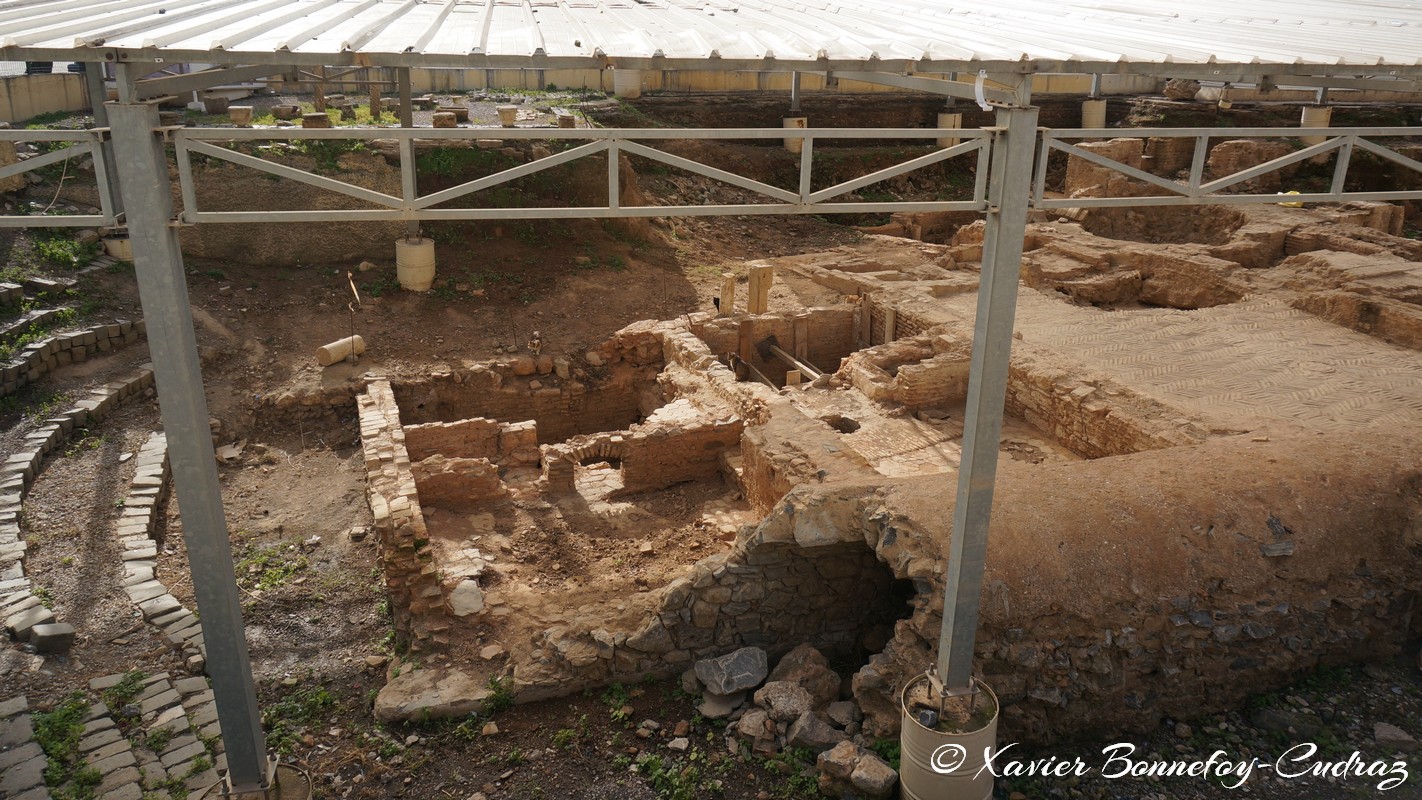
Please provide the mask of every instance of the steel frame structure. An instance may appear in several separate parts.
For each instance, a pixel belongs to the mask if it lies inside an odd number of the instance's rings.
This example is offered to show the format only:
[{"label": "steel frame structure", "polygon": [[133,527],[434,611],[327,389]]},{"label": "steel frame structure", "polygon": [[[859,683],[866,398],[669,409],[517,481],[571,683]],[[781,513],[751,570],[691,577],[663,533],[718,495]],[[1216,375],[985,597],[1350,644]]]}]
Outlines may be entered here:
[{"label": "steel frame structure", "polygon": [[[176,219],[183,224],[214,223],[524,219],[971,211],[986,212],[994,205],[989,195],[989,162],[1001,145],[1002,125],[987,128],[952,131],[963,142],[820,190],[812,190],[816,142],[895,139],[926,142],[943,136],[943,131],[928,129],[469,129],[362,128],[324,129],[249,129],[158,127],[159,133],[174,147],[183,203]],[[1422,190],[1348,191],[1345,184],[1356,152],[1367,152],[1405,170],[1422,173],[1422,163],[1373,140],[1422,140],[1422,127],[1353,127],[1349,128],[1145,128],[1129,130],[1134,138],[1194,138],[1196,151],[1186,180],[1170,180],[1108,158],[1071,142],[1111,139],[1123,133],[1116,129],[1037,129],[1029,203],[1032,209],[1252,204],[1281,202],[1278,193],[1223,193],[1243,183],[1294,164],[1337,152],[1330,190],[1287,196],[1287,202],[1321,202],[1422,200]],[[751,191],[766,203],[621,206],[618,171],[607,171],[608,203],[596,207],[442,208],[438,205],[589,156],[625,154],[641,157]],[[203,211],[199,206],[192,170],[193,156],[216,159],[364,200],[376,207],[366,209],[265,211]],[[396,139],[403,186],[398,197],[232,149],[249,142],[366,141],[374,139]],[[63,216],[0,215],[0,227],[116,227],[122,223],[122,196],[111,184],[110,127],[81,130],[0,130],[0,141],[61,142],[67,146],[0,169],[0,179],[39,169],[82,154],[94,160],[101,213]],[[468,145],[471,140],[493,136],[506,140],[565,142],[574,146],[550,156],[427,195],[418,194],[415,142]],[[643,143],[683,140],[776,140],[795,137],[802,140],[797,191],[792,191],[660,150]],[[833,202],[838,196],[960,156],[972,157],[975,179],[970,197],[962,200]],[[1060,151],[1161,190],[1159,195],[1071,198],[1052,196],[1047,175],[1048,157]],[[1211,139],[1306,138],[1324,139],[1287,155],[1229,175],[1204,180],[1205,157]]]},{"label": "steel frame structure", "polygon": [[[0,130],[0,140],[69,143],[67,147],[0,169],[0,179],[46,166],[83,153],[93,158],[101,205],[100,214],[61,216],[0,216],[0,227],[126,226],[133,243],[139,287],[172,459],[194,585],[209,650],[208,664],[229,761],[228,788],[235,794],[266,791],[270,773],[248,659],[177,233],[184,224],[401,220],[414,225],[423,220],[813,214],[954,210],[981,211],[987,218],[960,472],[946,572],[945,603],[936,674],[948,692],[969,691],[1022,250],[1028,212],[1035,209],[1369,200],[1422,200],[1422,191],[1347,192],[1345,185],[1352,156],[1359,149],[1421,174],[1422,163],[1371,139],[1422,139],[1422,128],[1132,129],[1131,136],[1195,138],[1198,146],[1186,181],[1166,180],[1083,149],[1071,142],[1118,137],[1124,131],[1038,129],[1027,80],[998,109],[994,127],[950,132],[962,143],[815,192],[812,188],[815,143],[830,140],[932,140],[949,134],[937,129],[418,129],[193,129],[161,126],[155,105],[124,89],[121,75],[120,101],[96,108],[96,119],[110,125],[85,131]],[[192,170],[193,155],[215,158],[362,199],[376,207],[370,209],[212,212],[199,208]],[[377,192],[221,146],[261,140],[365,140],[397,139],[403,181],[400,197]],[[451,142],[488,137],[584,142],[548,157],[422,197],[417,191],[416,139]],[[603,206],[477,209],[436,206],[557,165],[597,154],[606,154],[608,202]],[[619,203],[618,156],[626,152],[756,192],[768,202],[725,205],[623,206]],[[775,140],[802,138],[798,190],[791,191],[655,149],[644,142],[690,139]],[[976,178],[970,199],[926,202],[829,202],[865,186],[956,157],[975,157]],[[1113,198],[1048,197],[1045,161],[1055,151],[1077,156],[1160,190],[1160,196]],[[1323,141],[1267,163],[1207,182],[1202,171],[1209,138],[1324,137]],[[1293,196],[1219,193],[1266,173],[1334,151],[1338,153],[1331,191]],[[173,145],[183,208],[174,209],[165,147]]]}]

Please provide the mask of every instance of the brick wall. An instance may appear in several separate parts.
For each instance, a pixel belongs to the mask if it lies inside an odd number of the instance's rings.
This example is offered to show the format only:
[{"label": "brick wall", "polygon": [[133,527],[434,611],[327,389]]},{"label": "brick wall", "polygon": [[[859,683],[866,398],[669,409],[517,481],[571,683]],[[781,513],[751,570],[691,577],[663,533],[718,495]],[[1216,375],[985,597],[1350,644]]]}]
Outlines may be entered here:
[{"label": "brick wall", "polygon": [[391,602],[397,638],[415,649],[443,643],[449,624],[444,612],[444,596],[433,567],[433,554],[421,509],[414,476],[400,421],[400,411],[388,380],[372,381],[365,393],[357,396],[362,445],[367,473],[367,498],[373,514],[384,578]]}]

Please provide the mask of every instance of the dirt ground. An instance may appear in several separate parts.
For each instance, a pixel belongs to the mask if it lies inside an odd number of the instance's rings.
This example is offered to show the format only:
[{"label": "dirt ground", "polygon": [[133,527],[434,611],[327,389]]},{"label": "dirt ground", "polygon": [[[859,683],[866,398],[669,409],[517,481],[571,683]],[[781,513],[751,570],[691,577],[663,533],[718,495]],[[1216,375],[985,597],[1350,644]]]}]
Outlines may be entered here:
[{"label": "dirt ground", "polygon": [[[664,319],[711,308],[725,270],[745,278],[748,259],[828,250],[863,238],[853,227],[812,217],[671,219],[637,238],[596,222],[490,225],[435,224],[441,285],[425,296],[397,290],[390,254],[371,254],[374,270],[351,265],[284,269],[222,261],[188,261],[189,290],[204,356],[210,414],[221,423],[221,442],[243,442],[242,454],[219,468],[253,662],[271,748],[312,774],[318,798],[577,798],[589,800],[761,800],[816,797],[814,771],[799,753],[764,759],[726,750],[722,723],[699,716],[696,698],[674,681],[622,686],[500,710],[483,718],[387,728],[369,713],[396,652],[365,499],[365,467],[355,426],[315,432],[268,427],[254,409],[270,394],[330,385],[369,370],[413,376],[521,350],[537,330],[545,353],[580,353],[637,319]],[[4,653],[0,699],[24,693],[34,708],[52,705],[93,677],[134,669],[183,671],[183,665],[124,598],[112,528],[133,471],[130,455],[159,424],[156,402],[147,397],[128,405],[51,456],[25,504],[26,574],[49,591],[54,609],[83,632],[71,656],[39,658],[13,647]],[[1257,721],[1261,709],[1307,705],[1337,708],[1362,739],[1338,741],[1338,748],[1368,738],[1373,720],[1399,708],[1422,714],[1422,681],[1413,662],[1325,672],[1237,713],[1165,726],[1141,745],[1168,753],[1225,742],[1264,749],[1278,736]],[[100,360],[63,368],[0,410],[0,448],[12,453],[45,416],[39,412],[134,369],[146,359],[145,346],[137,345]],[[652,567],[637,564],[635,538],[587,540],[557,550],[546,538],[513,543],[553,589],[585,572],[625,569],[632,586]],[[1185,798],[1229,796],[1210,786],[1165,787],[1145,780],[1068,785],[1030,778],[999,781],[998,797]],[[666,556],[687,562],[719,545],[720,533],[695,526],[691,510],[717,493],[700,485],[659,495],[655,514],[670,521],[680,547]],[[141,317],[132,272],[121,268],[84,275],[78,288],[91,319]],[[175,499],[161,522],[158,576],[188,608],[194,606]],[[359,364],[322,370],[314,362],[315,347],[354,332],[370,345]],[[1334,785],[1257,784],[1249,796],[1317,798],[1372,796]],[[792,279],[777,284],[771,307],[821,303],[836,298],[821,285]],[[641,189],[651,196],[691,191],[678,175],[645,175]],[[1087,738],[1036,755],[1097,752],[1105,739]],[[679,735],[691,738],[690,751],[676,755],[665,746]],[[351,280],[361,294],[352,312]]]}]

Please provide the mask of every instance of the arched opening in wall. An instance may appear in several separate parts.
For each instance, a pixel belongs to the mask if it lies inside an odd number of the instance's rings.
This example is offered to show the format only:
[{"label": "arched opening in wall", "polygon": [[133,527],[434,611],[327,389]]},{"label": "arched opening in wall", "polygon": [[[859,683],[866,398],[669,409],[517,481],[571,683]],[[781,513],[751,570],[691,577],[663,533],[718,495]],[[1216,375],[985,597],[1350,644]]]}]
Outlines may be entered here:
[{"label": "arched opening in wall", "polygon": [[820,420],[836,431],[846,434],[850,434],[859,430],[861,426],[859,422],[852,418],[838,414],[830,414],[825,416],[820,417]]},{"label": "arched opening in wall", "polygon": [[622,462],[621,458],[611,457],[590,456],[582,459],[578,462],[578,466],[586,468],[620,470],[622,469]]},{"label": "arched opening in wall", "polygon": [[896,578],[891,569],[862,543],[850,542],[807,548],[792,544],[763,545],[750,554],[749,560],[760,565],[754,572],[743,572],[735,578],[735,584],[760,583],[766,596],[759,602],[736,602],[736,596],[749,597],[758,593],[754,588],[732,589],[732,601],[719,607],[718,632],[739,627],[745,643],[764,647],[774,660],[800,643],[808,643],[822,651],[841,678],[848,678],[873,655],[881,652],[893,635],[895,623],[912,615],[916,589],[912,581]]}]

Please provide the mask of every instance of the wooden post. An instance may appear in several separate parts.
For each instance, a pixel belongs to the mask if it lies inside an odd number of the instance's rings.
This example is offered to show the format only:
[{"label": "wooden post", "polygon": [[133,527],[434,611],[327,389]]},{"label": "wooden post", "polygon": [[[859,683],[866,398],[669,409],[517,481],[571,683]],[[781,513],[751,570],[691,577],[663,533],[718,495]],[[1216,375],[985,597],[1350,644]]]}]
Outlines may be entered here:
[{"label": "wooden post", "polygon": [[859,311],[860,315],[859,324],[859,348],[867,348],[872,346],[872,312],[870,295],[864,294],[861,298]]},{"label": "wooden post", "polygon": [[313,99],[314,111],[323,113],[327,111],[327,105],[325,93],[325,66],[317,68],[319,76],[314,90]]},{"label": "wooden post", "polygon": [[793,320],[793,352],[796,358],[802,361],[809,361],[809,313],[798,313]]},{"label": "wooden post", "polygon": [[373,123],[379,121],[382,113],[381,104],[381,87],[378,77],[372,77],[371,70],[367,70],[367,78],[370,82],[369,91],[369,112]]},{"label": "wooden post", "polygon": [[801,385],[801,374],[799,370],[792,369],[787,371],[785,377],[785,386],[787,387]]},{"label": "wooden post", "polygon": [[736,290],[736,275],[732,272],[723,272],[718,316],[730,316],[734,314],[734,309]]},{"label": "wooden post", "polygon": [[891,342],[896,340],[896,309],[891,306],[887,306],[884,312],[884,324],[885,328],[884,337],[885,342]]},{"label": "wooden post", "polygon": [[774,268],[769,265],[750,266],[749,289],[747,307],[748,313],[755,314],[765,313],[768,309],[768,300],[770,289],[774,276]]},{"label": "wooden post", "polygon": [[742,319],[739,324],[738,331],[738,355],[743,362],[752,363],[756,356],[755,342],[752,337],[752,321],[748,319]]}]

